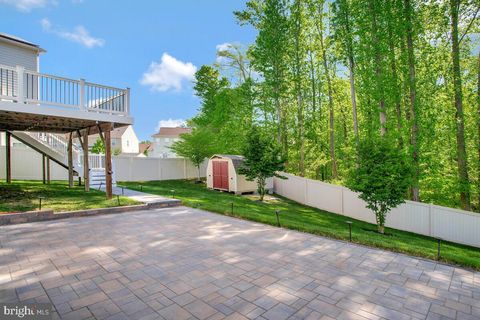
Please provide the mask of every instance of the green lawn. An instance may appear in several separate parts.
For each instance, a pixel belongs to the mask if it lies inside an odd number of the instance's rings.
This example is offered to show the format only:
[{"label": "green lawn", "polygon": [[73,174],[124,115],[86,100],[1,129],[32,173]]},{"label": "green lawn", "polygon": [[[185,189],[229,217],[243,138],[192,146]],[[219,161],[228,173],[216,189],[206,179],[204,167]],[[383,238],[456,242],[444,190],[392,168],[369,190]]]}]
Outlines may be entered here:
[{"label": "green lawn", "polygon": [[[20,212],[34,210],[38,209],[39,201],[39,197],[45,197],[42,200],[42,209],[47,208],[52,209],[56,212],[111,207],[119,206],[116,196],[111,200],[106,200],[104,192],[92,189],[88,193],[84,192],[83,186],[76,186],[71,189],[68,186],[67,182],[61,181],[52,181],[51,184],[44,184],[40,181],[13,181],[13,184],[0,183],[0,212]],[[120,206],[138,204],[138,202],[125,197],[120,197]]]},{"label": "green lawn", "polygon": [[[250,198],[206,189],[203,184],[195,184],[191,181],[172,180],[168,181],[139,182],[126,182],[121,184],[135,190],[140,190],[140,184],[144,192],[165,196],[172,196],[172,189],[176,198],[181,199],[185,205],[210,211],[272,225],[276,225],[275,210],[280,210],[280,222],[283,227],[339,239],[348,240],[349,235],[346,220],[353,221],[352,236],[354,242],[370,246],[432,259],[436,259],[437,251],[437,243],[435,239],[410,233],[387,228],[385,232],[390,235],[381,235],[375,232],[376,226],[339,215],[301,205],[295,202],[276,196],[279,200],[266,203],[259,202]],[[474,268],[480,271],[480,249],[444,242],[441,248],[442,261]],[[232,215],[231,210],[232,202],[234,208]]]}]

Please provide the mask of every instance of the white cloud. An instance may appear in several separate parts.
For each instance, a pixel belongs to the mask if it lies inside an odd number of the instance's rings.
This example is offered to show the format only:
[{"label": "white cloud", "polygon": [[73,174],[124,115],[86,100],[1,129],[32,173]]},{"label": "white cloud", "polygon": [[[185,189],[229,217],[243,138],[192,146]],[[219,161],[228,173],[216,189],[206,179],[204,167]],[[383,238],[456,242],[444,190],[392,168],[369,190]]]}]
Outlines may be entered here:
[{"label": "white cloud", "polygon": [[44,18],[40,21],[40,22],[43,30],[46,31],[51,29],[51,23],[48,19]]},{"label": "white cloud", "polygon": [[161,127],[182,127],[186,126],[186,121],[182,119],[169,119],[165,120],[160,120],[158,123],[155,131],[158,132]]},{"label": "white cloud", "polygon": [[142,85],[150,86],[151,90],[162,92],[167,91],[172,89],[178,91],[182,90],[182,85],[184,81],[192,81],[197,70],[197,67],[190,62],[183,62],[171,56],[167,53],[163,53],[160,63],[156,62],[152,62],[147,70],[143,75],[141,81],[140,81]]},{"label": "white cloud", "polygon": [[222,43],[224,44],[219,44],[216,46],[216,50],[219,51],[228,51],[232,46],[232,44],[230,43]]},{"label": "white cloud", "polygon": [[61,29],[53,27],[51,21],[45,18],[40,21],[41,26],[44,31],[52,33],[60,37],[70,41],[78,43],[88,48],[98,47],[102,47],[105,43],[104,39],[92,37],[84,26],[80,25],[75,27],[73,31],[68,31]]},{"label": "white cloud", "polygon": [[0,4],[3,4],[12,6],[16,8],[17,10],[25,12],[29,12],[33,9],[42,8],[51,5],[56,5],[58,1],[54,0],[0,0]]}]

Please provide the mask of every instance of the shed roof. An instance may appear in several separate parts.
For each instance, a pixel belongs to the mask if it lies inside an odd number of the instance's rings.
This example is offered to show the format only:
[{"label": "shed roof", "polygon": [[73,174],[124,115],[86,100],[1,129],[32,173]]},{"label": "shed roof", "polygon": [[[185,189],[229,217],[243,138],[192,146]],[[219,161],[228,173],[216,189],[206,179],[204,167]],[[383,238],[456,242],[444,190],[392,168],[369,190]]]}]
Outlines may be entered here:
[{"label": "shed roof", "polygon": [[15,42],[13,43],[19,44],[24,47],[29,47],[39,52],[39,53],[44,52],[46,52],[46,50],[42,49],[40,46],[23,39],[6,33],[0,33],[0,40],[2,40],[10,43]]},{"label": "shed roof", "polygon": [[244,156],[238,155],[219,154],[216,154],[211,157],[212,158],[227,158],[232,160],[233,165],[235,169],[237,169],[241,167],[245,159]]}]

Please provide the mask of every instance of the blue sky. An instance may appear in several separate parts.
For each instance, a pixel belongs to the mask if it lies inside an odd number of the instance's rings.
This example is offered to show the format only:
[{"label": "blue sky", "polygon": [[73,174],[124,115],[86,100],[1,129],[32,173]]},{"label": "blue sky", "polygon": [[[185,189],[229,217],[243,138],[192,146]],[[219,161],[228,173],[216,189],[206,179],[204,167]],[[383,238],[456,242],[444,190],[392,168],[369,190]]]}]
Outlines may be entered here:
[{"label": "blue sky", "polygon": [[48,51],[41,56],[40,67],[42,72],[73,78],[83,78],[91,82],[114,86],[131,88],[132,113],[135,119],[134,127],[140,139],[147,139],[153,134],[160,121],[172,119],[188,119],[197,113],[199,102],[192,92],[191,78],[196,68],[215,61],[216,45],[235,42],[246,44],[253,43],[255,36],[253,28],[237,26],[232,12],[244,8],[245,0],[139,0],[135,1],[117,0],[0,0],[0,31],[18,36],[39,45]]}]

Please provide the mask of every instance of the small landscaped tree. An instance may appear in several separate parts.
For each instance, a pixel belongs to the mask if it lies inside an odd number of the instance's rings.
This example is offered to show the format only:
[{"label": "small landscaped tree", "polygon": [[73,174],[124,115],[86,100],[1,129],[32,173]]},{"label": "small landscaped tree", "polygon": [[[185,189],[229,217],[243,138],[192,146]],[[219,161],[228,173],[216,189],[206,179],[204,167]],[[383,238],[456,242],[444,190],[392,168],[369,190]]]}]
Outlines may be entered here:
[{"label": "small landscaped tree", "polygon": [[260,131],[256,126],[253,126],[249,132],[243,152],[245,159],[243,165],[239,169],[239,173],[245,175],[247,180],[257,182],[257,190],[260,196],[260,201],[263,201],[266,190],[266,179],[276,176],[276,177],[285,178],[278,173],[279,172],[284,170],[284,160],[281,156],[281,148],[276,143],[274,139],[264,135]]},{"label": "small landscaped tree", "polygon": [[91,153],[96,154],[105,154],[105,149],[103,141],[99,138],[98,137],[94,144],[91,148]]},{"label": "small landscaped tree", "polygon": [[357,166],[350,173],[347,184],[351,190],[361,193],[359,197],[367,203],[367,208],[371,209],[376,215],[377,228],[379,233],[383,234],[387,213],[392,209],[405,202],[406,193],[411,182],[412,172],[411,168],[403,151],[398,146],[391,142],[386,138],[371,138],[360,143],[358,150]]},{"label": "small landscaped tree", "polygon": [[198,171],[198,182],[202,181],[201,180],[200,167],[205,159],[211,156],[215,153],[215,140],[212,133],[205,129],[195,129],[190,133],[180,135],[181,139],[177,141],[172,144],[171,149],[178,155],[185,158],[189,159],[196,167]]}]

